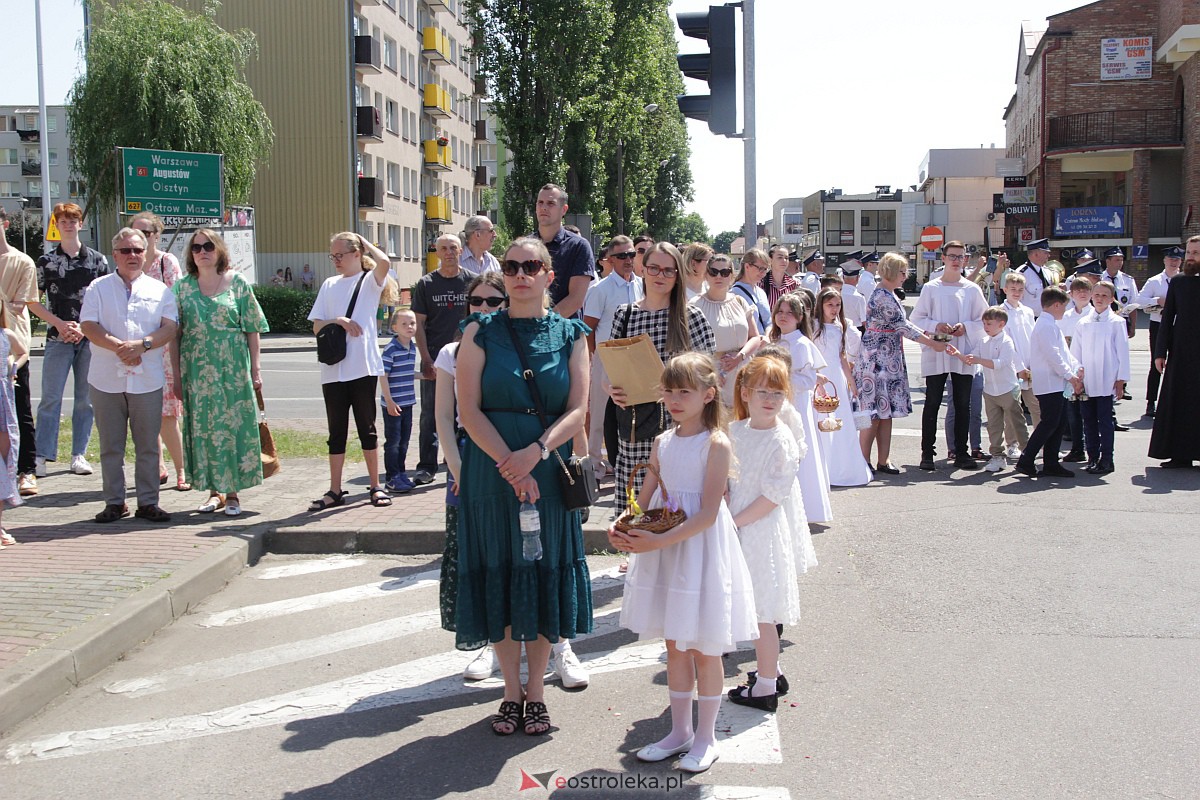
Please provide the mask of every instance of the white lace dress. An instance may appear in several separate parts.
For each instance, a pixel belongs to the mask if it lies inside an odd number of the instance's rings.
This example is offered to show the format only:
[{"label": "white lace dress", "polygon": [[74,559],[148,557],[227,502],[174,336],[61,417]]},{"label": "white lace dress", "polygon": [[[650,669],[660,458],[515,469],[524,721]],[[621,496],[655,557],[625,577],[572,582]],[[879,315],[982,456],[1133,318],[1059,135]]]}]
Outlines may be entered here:
[{"label": "white lace dress", "polygon": [[795,624],[800,619],[800,604],[796,575],[806,572],[816,562],[803,505],[797,472],[801,459],[805,457],[804,448],[782,421],[767,429],[750,428],[749,419],[731,423],[730,432],[736,459],[736,472],[730,483],[730,510],[734,516],[762,496],[778,505],[759,521],[740,527],[738,534],[753,584],[755,603],[759,623]]},{"label": "white lace dress", "polygon": [[[621,625],[645,639],[662,638],[674,641],[680,650],[694,650],[715,657],[734,649],[737,642],[758,638],[753,585],[728,507],[722,500],[716,522],[706,530],[663,549],[631,555],[620,616]],[[660,469],[669,494],[689,516],[700,513],[701,493],[712,434],[705,432],[691,437],[679,437],[673,428],[657,437]],[[650,508],[663,507],[661,486],[649,503]]]},{"label": "white lace dress", "polygon": [[[821,336],[814,342],[829,366],[823,373],[832,380],[840,400],[839,407],[828,416],[841,419],[843,423],[842,429],[831,432],[819,432],[820,448],[831,486],[860,486],[868,484],[872,477],[869,465],[863,457],[857,430],[854,425],[852,400],[845,372],[841,366],[841,350],[842,328],[837,323],[826,323]],[[848,361],[855,362],[861,353],[861,335],[855,328],[850,328],[845,335],[845,353]],[[818,418],[825,418],[825,414],[818,414]]]}]

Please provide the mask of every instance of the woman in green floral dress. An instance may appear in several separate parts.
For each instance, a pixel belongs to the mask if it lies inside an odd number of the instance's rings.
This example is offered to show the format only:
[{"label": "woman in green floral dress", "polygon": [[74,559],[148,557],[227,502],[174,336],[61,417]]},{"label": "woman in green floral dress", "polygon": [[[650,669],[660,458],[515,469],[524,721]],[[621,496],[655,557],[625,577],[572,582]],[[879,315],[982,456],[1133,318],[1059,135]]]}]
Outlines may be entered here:
[{"label": "woman in green floral dress", "polygon": [[187,275],[173,287],[179,307],[179,335],[171,359],[177,371],[176,381],[185,410],[183,435],[186,467],[195,487],[209,489],[209,497],[197,510],[209,514],[223,507],[227,516],[238,516],[241,512],[238,491],[263,482],[255,389],[261,387],[259,335],[270,329],[249,283],[232,269],[226,245],[215,231],[199,228],[192,237],[186,259]]}]

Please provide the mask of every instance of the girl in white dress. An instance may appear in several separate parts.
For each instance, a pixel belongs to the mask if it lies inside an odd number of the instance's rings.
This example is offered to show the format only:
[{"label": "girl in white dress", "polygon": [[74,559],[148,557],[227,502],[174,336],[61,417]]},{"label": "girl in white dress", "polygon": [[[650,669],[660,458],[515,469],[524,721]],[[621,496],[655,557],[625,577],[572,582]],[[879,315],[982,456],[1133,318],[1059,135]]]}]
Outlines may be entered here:
[{"label": "girl in white dress", "polygon": [[780,416],[791,394],[790,368],[782,359],[761,355],[751,360],[740,373],[734,407],[737,420],[729,426],[736,462],[736,476],[730,480],[730,507],[753,584],[759,636],[755,643],[757,671],[750,673],[748,683],[727,693],[732,703],[775,712],[779,697],[789,689],[779,670],[779,635],[776,624],[795,624],[800,618],[799,594],[795,576],[816,563],[796,473],[801,459],[817,457],[807,449],[802,427],[798,425],[794,434]]},{"label": "girl in white dress", "polygon": [[[806,441],[810,443],[818,443],[816,423],[812,400],[816,386],[829,383],[830,379],[819,372],[827,367],[825,359],[810,339],[808,329],[811,321],[800,294],[790,293],[780,297],[773,310],[772,327],[768,334],[751,340],[741,352],[746,358],[769,340],[787,347],[792,358],[791,377],[794,407],[803,425]],[[822,457],[802,459],[798,472],[806,515],[810,522],[825,523],[833,519],[829,496],[829,477]]]},{"label": "girl in white dress", "polygon": [[[668,494],[665,499],[657,476],[649,471],[637,500],[640,508],[660,508],[670,501],[687,514],[686,521],[659,535],[636,529],[623,533],[610,526],[608,540],[619,551],[631,553],[621,613],[621,624],[644,638],[666,638],[668,682],[672,727],[667,737],[638,751],[637,759],[655,763],[685,752],[678,768],[690,772],[703,772],[718,758],[714,732],[724,679],[722,653],[733,650],[736,642],[755,639],[758,635],[752,583],[724,496],[732,458],[731,443],[722,428],[718,375],[710,356],[690,352],[670,359],[661,379],[663,401],[675,425],[655,439],[649,464],[660,473]],[[698,689],[696,727],[692,725],[692,690]]]},{"label": "girl in white dress", "polygon": [[[27,351],[16,335],[8,327],[8,312],[0,303],[0,364],[4,368],[0,380],[0,456],[4,462],[0,467],[0,512],[6,506],[19,506],[22,502],[18,491],[17,474],[17,460],[19,448],[19,431],[15,406],[14,383],[16,370],[27,358]],[[17,544],[17,540],[0,526],[0,549]]]},{"label": "girl in white dress", "polygon": [[869,465],[863,456],[852,415],[852,399],[858,395],[853,379],[852,364],[858,358],[861,348],[861,334],[853,327],[848,325],[843,313],[843,301],[841,293],[834,289],[824,289],[818,296],[816,305],[818,318],[814,331],[814,342],[829,366],[827,371],[841,401],[838,407],[830,416],[842,420],[842,428],[836,431],[818,433],[820,448],[831,486],[862,486],[870,482],[872,475]]}]

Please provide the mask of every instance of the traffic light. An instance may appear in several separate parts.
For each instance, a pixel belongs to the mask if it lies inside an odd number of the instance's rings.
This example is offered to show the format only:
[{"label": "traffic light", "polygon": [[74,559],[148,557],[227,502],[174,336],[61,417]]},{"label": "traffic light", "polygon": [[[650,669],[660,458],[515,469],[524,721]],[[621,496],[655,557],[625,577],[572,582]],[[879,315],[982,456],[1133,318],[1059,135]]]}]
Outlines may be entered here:
[{"label": "traffic light", "polygon": [[707,53],[677,55],[679,67],[684,75],[709,82],[710,95],[682,95],[677,98],[679,107],[684,116],[707,121],[712,133],[730,136],[738,135],[737,104],[737,83],[738,79],[735,8],[730,5],[710,6],[708,12],[681,12],[676,15],[682,34],[707,41],[710,49]]}]

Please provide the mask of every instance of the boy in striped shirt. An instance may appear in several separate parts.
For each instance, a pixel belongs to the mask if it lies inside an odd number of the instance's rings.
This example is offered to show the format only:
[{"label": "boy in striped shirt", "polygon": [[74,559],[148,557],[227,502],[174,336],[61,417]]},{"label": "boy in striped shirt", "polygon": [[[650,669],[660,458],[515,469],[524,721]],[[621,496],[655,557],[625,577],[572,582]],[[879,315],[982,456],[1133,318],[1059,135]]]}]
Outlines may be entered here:
[{"label": "boy in striped shirt", "polygon": [[414,489],[414,484],[405,472],[405,463],[412,427],[412,417],[416,399],[414,386],[417,349],[414,339],[417,325],[415,314],[409,308],[400,308],[392,316],[389,324],[394,336],[382,353],[383,373],[380,377],[380,383],[385,435],[384,458],[387,490],[393,494],[406,493]]}]

